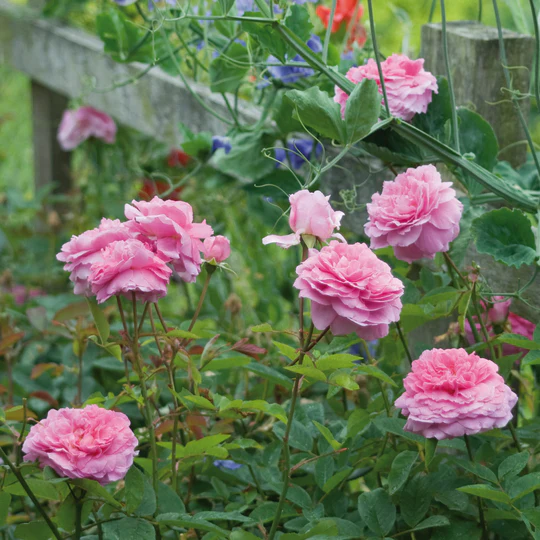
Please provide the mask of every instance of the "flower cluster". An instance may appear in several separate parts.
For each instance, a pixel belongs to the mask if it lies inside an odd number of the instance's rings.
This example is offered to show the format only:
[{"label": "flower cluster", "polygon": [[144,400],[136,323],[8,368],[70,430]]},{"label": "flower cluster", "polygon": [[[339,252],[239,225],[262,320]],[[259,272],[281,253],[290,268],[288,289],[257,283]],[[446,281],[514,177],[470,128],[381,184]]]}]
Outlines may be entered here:
[{"label": "flower cluster", "polygon": [[65,110],[61,122],[58,129],[57,138],[62,149],[66,151],[71,151],[88,139],[92,137],[99,139],[109,144],[115,143],[117,127],[112,118],[105,113],[89,106],[84,106],[74,110]]},{"label": "flower cluster", "polygon": [[123,413],[102,409],[95,405],[90,405],[82,409],[74,409],[66,408],[49,411],[47,417],[31,427],[22,447],[25,461],[39,461],[41,467],[49,466],[60,476],[74,479],[83,478],[95,480],[103,485],[123,478],[133,463],[138,442],[130,427],[130,421]]},{"label": "flower cluster", "polygon": [[[103,302],[112,296],[121,295],[131,297],[133,292],[138,300],[154,302],[166,295],[168,282],[172,273],[171,266],[185,282],[193,282],[200,272],[203,261],[201,253],[212,252],[212,261],[223,262],[230,253],[223,245],[229,242],[222,237],[212,238],[213,230],[206,222],[194,223],[193,208],[184,201],[162,200],[155,196],[151,201],[135,201],[125,207],[126,222],[104,219],[98,227],[74,237],[62,247],[57,259],[66,263],[64,269],[70,272],[70,280],[75,284],[74,293],[82,295],[96,295],[98,302]],[[203,240],[212,242],[206,248]]]},{"label": "flower cluster", "polygon": [[422,435],[428,438],[444,439],[474,434],[506,426],[512,417],[512,410],[518,399],[515,393],[505,384],[504,380],[498,373],[498,367],[494,362],[480,357],[475,353],[470,354],[463,349],[434,349],[423,352],[419,359],[412,363],[412,370],[404,380],[405,393],[396,400],[395,405],[408,417],[405,430]]},{"label": "flower cluster", "polygon": [[[432,94],[438,92],[438,85],[435,77],[423,68],[424,59],[412,60],[404,55],[394,54],[383,61],[381,65],[389,108],[392,115],[409,122],[418,113],[425,113],[432,100]],[[379,88],[379,93],[383,95],[377,64],[374,59],[369,59],[365,65],[351,68],[346,75],[349,80],[356,84],[365,79],[375,80]],[[334,100],[341,105],[341,111],[344,116],[348,94],[336,86]]]}]

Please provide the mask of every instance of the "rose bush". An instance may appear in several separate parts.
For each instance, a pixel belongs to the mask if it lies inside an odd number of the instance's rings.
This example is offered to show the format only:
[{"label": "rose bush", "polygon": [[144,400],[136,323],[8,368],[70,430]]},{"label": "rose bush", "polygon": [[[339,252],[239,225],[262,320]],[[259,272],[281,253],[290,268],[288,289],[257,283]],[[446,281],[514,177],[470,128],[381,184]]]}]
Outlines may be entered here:
[{"label": "rose bush", "polygon": [[[39,226],[9,214],[4,221],[9,231],[28,230],[30,242],[0,242],[7,270],[0,275],[1,430],[0,528],[5,538],[147,540],[174,538],[300,540],[315,538],[509,539],[538,538],[540,528],[538,385],[539,341],[536,291],[539,181],[533,158],[518,171],[501,161],[493,128],[476,112],[454,104],[448,80],[426,71],[423,59],[392,51],[395,36],[374,35],[372,2],[237,2],[90,4],[76,3],[114,61],[139,63],[128,80],[111,83],[117,91],[154,72],[157,80],[178,76],[200,110],[183,116],[207,122],[162,132],[166,145],[132,132],[111,116],[73,102],[59,125],[58,141],[65,150],[74,150],[72,191],[67,198],[54,193],[32,203]],[[101,79],[85,86],[84,99],[94,102],[108,87]],[[62,16],[72,3],[48,0],[46,14]],[[497,280],[493,267],[507,275],[519,268],[519,279]]]}]

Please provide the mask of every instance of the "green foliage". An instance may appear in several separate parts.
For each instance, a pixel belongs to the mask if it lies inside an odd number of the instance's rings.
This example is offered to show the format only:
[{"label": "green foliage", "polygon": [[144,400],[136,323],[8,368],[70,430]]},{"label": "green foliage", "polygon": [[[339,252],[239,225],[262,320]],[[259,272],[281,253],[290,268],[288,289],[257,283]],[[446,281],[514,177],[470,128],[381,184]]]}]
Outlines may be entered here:
[{"label": "green foliage", "polygon": [[493,210],[475,219],[473,223],[473,231],[476,241],[476,246],[479,252],[491,255],[494,259],[507,265],[518,268],[524,264],[531,264],[538,256],[535,245],[535,240],[530,221],[521,211],[503,208],[498,210]]}]

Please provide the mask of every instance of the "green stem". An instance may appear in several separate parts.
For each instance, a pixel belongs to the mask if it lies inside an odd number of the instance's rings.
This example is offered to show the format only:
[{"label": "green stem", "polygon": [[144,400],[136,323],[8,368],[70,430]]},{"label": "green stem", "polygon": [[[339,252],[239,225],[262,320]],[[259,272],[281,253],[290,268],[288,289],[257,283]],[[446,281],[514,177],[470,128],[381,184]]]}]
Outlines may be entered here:
[{"label": "green stem", "polygon": [[368,0],[368,9],[369,13],[370,27],[371,35],[375,58],[377,65],[378,71],[384,102],[386,113],[388,117],[392,117],[390,110],[387,95],[385,82],[381,64],[380,59],[380,55],[378,47],[375,27],[374,16],[372,4],[372,0]]},{"label": "green stem", "polygon": [[483,0],[479,0],[478,3],[478,14],[477,19],[480,24],[482,22],[483,12]]},{"label": "green stem", "polygon": [[407,357],[409,361],[409,367],[412,365],[413,359],[407,343],[406,339],[404,335],[399,321],[395,323],[398,334],[406,353]]},{"label": "green stem", "polygon": [[[479,497],[477,497],[477,503],[478,505],[480,522],[482,527],[483,534],[483,538],[486,539],[487,537],[487,525],[485,519],[484,512],[482,504],[482,499]],[[474,464],[475,462],[474,456],[468,435],[465,433],[464,438],[470,462]]]},{"label": "green stem", "polygon": [[191,332],[197,320],[203,305],[204,301],[209,285],[211,278],[216,268],[215,266],[210,265],[206,264],[206,270],[207,274],[199,300],[197,307],[189,326],[188,331]]},{"label": "green stem", "polygon": [[132,291],[133,325],[133,339],[132,343],[133,359],[133,365],[138,375],[143,399],[147,426],[149,430],[152,465],[152,473],[153,487],[156,494],[157,492],[159,480],[158,473],[157,448],[155,432],[152,417],[151,403],[147,391],[142,362],[139,352],[139,345],[137,309],[137,302],[136,293]]},{"label": "green stem", "polygon": [[451,73],[448,49],[447,28],[446,13],[444,0],[440,0],[442,19],[442,34],[443,38],[442,43],[445,66],[449,89],[450,101],[452,117],[452,134],[454,142],[454,146],[458,153],[461,153],[460,150],[459,129],[457,111],[453,86],[452,73]]},{"label": "green stem", "polygon": [[337,0],[332,0],[330,16],[326,30],[323,48],[323,53],[322,60],[326,65],[328,57],[328,52],[332,30],[337,4]]},{"label": "green stem", "polygon": [[510,98],[521,124],[530,148],[531,152],[538,174],[540,174],[540,162],[535,150],[534,144],[524,116],[519,103],[516,97],[512,91],[512,82],[509,70],[501,21],[498,7],[497,0],[493,0],[493,5],[496,21],[498,33],[500,58],[507,86],[510,93]]},{"label": "green stem", "polygon": [[21,485],[48,526],[54,536],[58,540],[62,540],[62,536],[54,524],[49,517],[47,513],[40,503],[23,476],[18,469],[12,462],[2,448],[0,446],[0,456],[10,469]]},{"label": "green stem", "polygon": [[529,0],[531,10],[534,29],[535,37],[535,82],[534,87],[536,100],[536,104],[539,111],[540,111],[540,31],[538,19],[534,2],[534,0]]},{"label": "green stem", "polygon": [[82,533],[82,516],[83,504],[84,494],[81,498],[77,498],[73,495],[75,502],[75,529],[74,536],[75,540],[80,540]]}]

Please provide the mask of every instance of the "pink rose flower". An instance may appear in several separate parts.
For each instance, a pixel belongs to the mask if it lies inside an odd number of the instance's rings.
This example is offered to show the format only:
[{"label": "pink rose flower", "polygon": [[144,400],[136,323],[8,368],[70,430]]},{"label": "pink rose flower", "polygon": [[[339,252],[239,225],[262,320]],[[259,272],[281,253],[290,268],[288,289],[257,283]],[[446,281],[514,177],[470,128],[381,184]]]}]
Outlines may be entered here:
[{"label": "pink rose flower", "polygon": [[504,380],[498,373],[498,367],[494,362],[480,357],[475,353],[469,354],[463,349],[434,349],[423,352],[419,359],[412,362],[412,370],[404,380],[405,392],[395,401],[395,406],[402,409],[402,414],[408,417],[404,430],[429,438],[444,439],[476,434],[496,428],[504,428],[512,418],[512,410],[518,399],[515,393],[505,384]]},{"label": "pink rose flower", "polygon": [[[418,113],[425,113],[432,100],[432,92],[438,93],[438,86],[436,78],[429,72],[423,70],[424,59],[412,60],[404,55],[394,54],[381,63],[389,108],[392,115],[409,122]],[[356,85],[366,78],[376,81],[379,88],[379,93],[383,96],[377,65],[375,59],[369,59],[365,65],[351,68],[345,76]],[[342,115],[344,115],[348,94],[336,86],[334,101],[340,104]]]},{"label": "pink rose flower", "polygon": [[65,408],[57,410],[50,410],[47,417],[32,427],[23,444],[24,461],[38,461],[41,467],[49,466],[60,476],[75,479],[79,478],[95,480],[104,485],[123,478],[133,463],[134,457],[139,453],[135,451],[138,441],[131,429],[128,417],[122,413],[100,408],[96,405],[90,405],[82,409]]},{"label": "pink rose flower", "polygon": [[203,243],[203,251],[204,259],[209,262],[213,260],[217,263],[220,263],[224,261],[229,257],[231,252],[230,242],[225,236],[217,236],[206,238]]},{"label": "pink rose flower", "polygon": [[404,289],[402,282],[392,276],[390,267],[382,261],[364,244],[358,243],[351,245],[332,240],[329,245],[319,251],[310,249],[309,258],[296,268],[298,276],[293,285],[300,291],[300,297],[311,299],[311,313],[314,326],[321,331],[329,326],[335,335],[345,335],[355,331],[360,338],[370,340],[381,338],[388,334],[390,323],[398,321],[402,307],[401,299]]},{"label": "pink rose flower", "polygon": [[204,249],[201,239],[210,237],[213,233],[212,228],[204,221],[200,223],[193,223],[193,208],[187,203],[182,201],[162,200],[155,196],[150,202],[142,201],[133,201],[131,205],[125,205],[125,215],[130,221],[129,225],[131,229],[144,235],[153,243],[157,254],[164,260],[173,264],[174,268],[182,279],[187,282],[194,282],[200,271],[202,261],[200,252]]},{"label": "pink rose flower", "polygon": [[[506,299],[502,296],[497,296],[492,298],[493,304],[482,316],[487,331],[489,336],[493,336],[505,332],[521,335],[532,341],[535,328],[535,324],[524,318],[510,311],[511,299]],[[502,351],[504,356],[508,356],[516,354],[525,355],[528,351],[511,344],[502,344]],[[472,344],[476,342],[469,321],[465,319],[465,332],[467,340]],[[477,317],[473,317],[477,331],[481,337],[482,329]],[[489,354],[488,351],[483,354]]]},{"label": "pink rose flower", "polygon": [[289,196],[289,200],[291,207],[289,224],[294,233],[289,235],[282,236],[278,235],[269,235],[263,239],[263,244],[277,243],[278,246],[286,249],[301,242],[301,235],[311,235],[319,239],[324,242],[333,236],[341,237],[334,234],[335,229],[339,230],[342,217],[345,216],[343,212],[333,210],[329,202],[330,196],[325,196],[321,191],[311,192],[306,190],[302,190]]},{"label": "pink rose flower", "polygon": [[111,297],[121,295],[131,299],[134,291],[138,300],[145,302],[155,302],[166,295],[168,282],[172,271],[163,260],[150,250],[147,244],[135,239],[114,241],[102,250],[100,259],[91,266],[89,280],[98,303],[102,303]]},{"label": "pink rose flower", "polygon": [[94,137],[112,145],[115,141],[117,128],[115,123],[112,118],[105,113],[89,106],[85,106],[74,110],[65,110],[57,134],[58,141],[61,147],[64,151],[68,151],[72,150],[91,137]]},{"label": "pink rose flower", "polygon": [[392,245],[396,257],[409,263],[422,258],[434,258],[435,254],[449,250],[449,243],[457,237],[460,229],[459,224],[463,210],[463,205],[456,197],[456,193],[450,182],[442,182],[441,176],[433,165],[426,165],[401,173],[392,181],[384,182],[382,193],[377,193],[372,196],[372,202],[367,204],[368,220],[365,226],[365,233],[371,240],[371,248],[376,249]]},{"label": "pink rose flower", "polygon": [[126,240],[134,236],[132,232],[126,227],[126,224],[119,221],[103,218],[99,226],[91,230],[85,232],[78,236],[72,236],[71,240],[63,245],[59,254],[57,254],[57,259],[65,263],[64,270],[71,272],[70,279],[74,284],[74,293],[78,295],[92,296],[91,287],[88,281],[91,266],[102,259],[101,250],[114,241],[122,240]]}]

